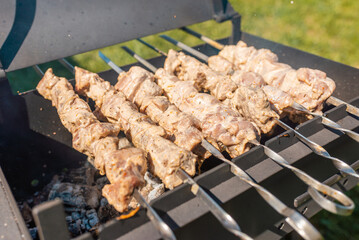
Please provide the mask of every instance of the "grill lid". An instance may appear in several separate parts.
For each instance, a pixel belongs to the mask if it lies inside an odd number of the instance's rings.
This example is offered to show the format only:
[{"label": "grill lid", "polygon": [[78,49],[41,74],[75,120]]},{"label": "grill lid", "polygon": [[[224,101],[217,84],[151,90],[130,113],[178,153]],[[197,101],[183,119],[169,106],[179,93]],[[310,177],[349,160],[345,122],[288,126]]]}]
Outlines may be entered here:
[{"label": "grill lid", "polygon": [[95,0],[80,0],[76,1],[68,0],[57,1],[45,0],[36,0],[20,1],[4,0],[0,9],[0,61],[4,70],[10,71],[42,63],[99,48],[168,30],[208,20],[215,18],[218,22],[237,14],[226,1],[218,0],[173,0],[169,1],[159,0],[124,0],[120,1],[112,0],[101,1]]}]

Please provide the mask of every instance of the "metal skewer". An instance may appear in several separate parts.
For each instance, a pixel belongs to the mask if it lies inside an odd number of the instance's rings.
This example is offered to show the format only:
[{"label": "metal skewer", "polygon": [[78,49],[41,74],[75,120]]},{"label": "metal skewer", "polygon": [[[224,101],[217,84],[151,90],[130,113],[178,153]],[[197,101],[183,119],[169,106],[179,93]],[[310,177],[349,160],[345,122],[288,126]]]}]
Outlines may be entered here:
[{"label": "metal skewer", "polygon": [[[140,205],[146,209],[147,209],[147,215],[155,227],[160,233],[163,238],[167,240],[176,240],[176,238],[172,230],[171,229],[162,219],[152,207],[145,199],[138,190],[139,189],[135,189],[133,195]],[[33,66],[36,72],[42,77],[44,76],[44,72],[40,69],[38,65],[34,65],[36,66]],[[69,63],[65,60],[71,68],[69,69],[74,69],[74,67]],[[93,166],[95,166],[93,162],[89,161]],[[74,73],[73,71],[70,72]]]},{"label": "metal skewer", "polygon": [[[222,153],[211,144],[205,140],[202,142],[202,146],[216,157],[231,166],[231,172],[238,177],[243,181],[255,188],[256,190],[270,206],[274,209],[280,214],[285,217],[285,221],[291,226],[305,239],[322,239],[322,237],[318,231],[310,224],[308,220],[301,215],[296,211],[288,207],[272,194],[267,190],[255,182],[256,181],[234,163],[223,156]],[[135,58],[141,63],[146,63],[146,67],[150,63],[126,47],[123,47],[129,54]],[[156,69],[156,67],[152,65],[151,69]]]},{"label": "metal skewer", "polygon": [[314,153],[328,159],[332,161],[335,167],[343,174],[352,176],[359,179],[359,174],[349,165],[343,161],[337,158],[331,156],[323,147],[307,138],[296,130],[290,127],[282,121],[278,119],[276,119],[279,126],[286,130],[292,130],[295,134],[295,136],[308,146]]},{"label": "metal skewer", "polygon": [[[311,148],[313,152],[325,158],[332,160],[335,167],[343,173],[354,177],[359,178],[359,175],[349,165],[342,161],[337,158],[332,157],[324,148],[305,137],[297,131],[291,128],[283,122],[277,118],[277,123],[286,130],[290,130],[294,131],[295,135],[303,142],[307,144],[307,146]],[[353,139],[359,142],[359,134],[347,129],[343,128],[338,124],[324,116],[319,114],[310,112],[303,106],[295,102],[292,105],[293,108],[311,115],[321,117],[324,125],[343,132]],[[182,43],[181,42],[181,47],[185,50],[207,62],[209,57],[203,56],[203,54],[192,48]],[[161,36],[165,39],[177,45],[178,41],[175,40],[167,36]]]},{"label": "metal skewer", "polygon": [[57,60],[69,71],[73,74],[75,74],[75,70],[71,63],[70,63],[64,58]]},{"label": "metal skewer", "polygon": [[[199,33],[186,27],[182,27],[181,29],[186,32],[202,40],[206,43],[219,50],[221,50],[223,49],[225,45],[222,44]],[[338,106],[344,104],[346,105],[346,111],[350,113],[359,117],[359,108],[352,105],[348,103],[333,96],[331,96],[327,99],[327,103],[329,103],[335,106]]]},{"label": "metal skewer", "polygon": [[209,209],[226,229],[241,239],[245,240],[249,240],[253,238],[250,237],[242,232],[238,225],[233,218],[220,207],[203,189],[203,188],[198,185],[184,170],[180,169],[177,173],[180,178],[181,178],[183,182],[186,182],[191,185],[191,192],[196,196],[204,203],[206,204]]},{"label": "metal skewer", "polygon": [[[279,119],[276,119],[278,124],[283,128],[287,130],[292,130],[298,138],[308,146],[316,154],[328,159],[332,161],[335,167],[340,171],[345,174],[350,175],[359,179],[359,174],[347,164],[337,158],[332,157],[324,148],[310,140],[304,136],[294,129],[290,127]],[[349,131],[342,128],[336,123],[325,117],[323,117],[323,121],[327,123],[325,124],[330,124],[333,128],[344,131]],[[295,109],[306,112],[310,112],[301,105],[294,103],[293,106]],[[192,51],[192,52],[196,57],[198,51],[184,44],[180,44],[187,49]],[[170,41],[176,44],[176,41],[166,36],[164,36],[165,39]],[[146,46],[148,46],[154,50],[158,49],[147,43],[146,42]],[[352,138],[355,138],[359,135],[353,135],[351,131],[346,134],[352,135]],[[145,42],[142,39],[141,42]],[[316,116],[318,115],[320,114],[316,114]]]},{"label": "metal skewer", "polygon": [[[320,117],[322,120],[322,124],[333,129],[338,130],[346,134],[351,138],[356,141],[359,142],[359,133],[346,129],[342,127],[338,124],[326,117],[321,114],[314,113],[310,111],[300,104],[299,104],[295,102],[290,106],[293,108],[311,115],[314,116]],[[165,35],[160,35],[160,37],[161,37],[175,45],[181,48],[195,56],[206,62],[208,62],[208,56],[207,56],[200,52],[192,48],[185,44]]]},{"label": "metal skewer", "polygon": [[[227,213],[203,190],[203,188],[198,185],[182,168],[177,171],[177,176],[184,182],[186,182],[191,185],[191,190],[193,194],[205,204],[212,213],[220,222],[225,228],[236,236],[244,240],[248,240],[253,239],[242,232],[240,228],[234,219]],[[99,52],[99,56],[110,66],[119,74],[125,72],[115,64],[100,51]],[[148,67],[152,67],[149,64]]]},{"label": "metal skewer", "polygon": [[359,134],[351,130],[346,129],[340,126],[340,125],[326,117],[321,114],[311,112],[302,105],[295,102],[293,102],[291,106],[291,107],[295,109],[320,118],[322,119],[322,124],[328,127],[333,129],[338,130],[344,133],[354,140],[358,142],[359,142]]},{"label": "metal skewer", "polygon": [[33,67],[37,74],[41,77],[45,76],[44,75],[44,72],[42,71],[38,65],[34,65]]},{"label": "metal skewer", "polygon": [[343,104],[346,105],[346,111],[350,113],[359,117],[359,108],[352,105],[348,103],[333,96],[332,96],[328,98],[326,102],[335,106],[338,106]]},{"label": "metal skewer", "polygon": [[[311,177],[299,169],[292,166],[283,158],[278,154],[266,146],[261,144],[257,141],[252,141],[252,144],[257,145],[261,145],[264,149],[265,154],[277,163],[283,167],[287,168],[293,171],[304,183],[308,185],[308,192],[317,203],[323,208],[333,213],[340,215],[350,215],[354,209],[354,205],[353,201],[341,192],[334,189],[322,183]],[[329,200],[323,196],[324,194],[329,196],[336,200],[341,204]],[[323,193],[322,196],[319,192]],[[172,39],[172,40],[177,42],[176,40]],[[191,49],[195,51],[197,50]]]},{"label": "metal skewer", "polygon": [[167,53],[164,52],[158,48],[150,44],[149,44],[141,39],[139,38],[135,39],[148,47],[161,54],[162,55],[166,56],[167,58]]}]

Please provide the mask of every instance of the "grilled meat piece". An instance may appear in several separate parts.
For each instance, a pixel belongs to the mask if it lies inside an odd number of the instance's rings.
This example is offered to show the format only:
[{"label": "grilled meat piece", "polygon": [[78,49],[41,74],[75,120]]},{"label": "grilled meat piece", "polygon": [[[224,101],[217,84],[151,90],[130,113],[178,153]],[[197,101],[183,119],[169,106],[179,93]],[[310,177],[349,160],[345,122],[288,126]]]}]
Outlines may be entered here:
[{"label": "grilled meat piece", "polygon": [[267,133],[272,130],[276,123],[275,119],[279,117],[271,108],[267,98],[263,90],[257,87],[253,87],[246,85],[236,83],[228,76],[213,70],[205,64],[202,63],[196,59],[181,52],[179,53],[173,50],[169,50],[168,57],[165,62],[165,69],[176,75],[180,80],[187,81],[193,81],[196,83],[196,87],[200,90],[210,91],[213,96],[230,106],[235,110],[239,111],[243,117],[255,123],[263,133]]},{"label": "grilled meat piece", "polygon": [[218,55],[215,55],[208,58],[208,65],[215,71],[223,73],[227,75],[232,75],[234,71],[235,67],[232,62],[231,62],[224,58]]},{"label": "grilled meat piece", "polygon": [[115,89],[123,92],[128,100],[136,104],[139,108],[142,106],[144,99],[150,96],[162,96],[162,89],[158,85],[153,82],[153,74],[140,67],[134,66],[127,72],[122,72],[118,77],[118,81],[116,85],[115,84]]},{"label": "grilled meat piece", "polygon": [[[103,188],[102,194],[107,198],[108,202],[121,212],[126,210],[131,199],[131,196],[135,188],[143,185],[144,181],[143,177],[147,168],[147,164],[144,152],[138,149],[134,148],[119,149],[119,140],[117,136],[119,132],[119,128],[112,124],[108,123],[100,123],[93,114],[87,103],[81,99],[75,93],[71,84],[64,78],[60,78],[54,75],[51,68],[46,71],[44,76],[37,86],[38,92],[47,99],[52,101],[52,103],[57,109],[60,118],[65,127],[73,134],[73,147],[79,151],[86,154],[90,157],[95,159],[95,166],[102,174],[106,173],[111,184],[107,185]],[[122,145],[127,145],[121,140]]]},{"label": "grilled meat piece", "polygon": [[235,66],[226,59],[219,55],[215,55],[210,57],[209,66],[213,69],[217,71],[221,71],[221,66],[223,62],[227,62],[227,66],[232,66],[232,70],[227,70],[225,73],[229,72],[231,78],[236,84],[240,85],[244,85],[250,87],[260,87],[266,95],[269,102],[270,102],[272,109],[282,117],[288,116],[291,121],[296,122],[303,122],[307,120],[312,118],[312,116],[304,113],[295,109],[291,107],[295,100],[287,93],[266,83],[261,75],[257,73],[253,72],[247,72],[243,70],[235,70]]},{"label": "grilled meat piece", "polygon": [[[97,106],[103,115],[112,123],[118,124],[121,128],[131,139],[134,145],[148,153],[150,168],[155,175],[159,177],[168,188],[173,188],[183,182],[177,176],[176,171],[180,168],[184,169],[189,175],[195,175],[195,168],[196,156],[190,152],[177,146],[170,141],[164,138],[166,134],[164,129],[156,124],[146,115],[139,112],[134,104],[126,100],[124,94],[115,90],[115,88],[101,78],[96,74],[77,67],[76,68],[76,90],[81,93],[95,100]],[[135,99],[136,94],[132,95]]]},{"label": "grilled meat piece", "polygon": [[181,52],[178,52],[171,49],[168,53],[168,56],[164,64],[164,68],[167,72],[172,73],[177,76],[180,80],[185,81],[194,81],[196,88],[201,89],[205,89],[215,96],[220,100],[224,100],[228,98],[232,98],[233,94],[237,87],[235,83],[228,76],[223,74],[219,74],[207,66],[196,59]]},{"label": "grilled meat piece", "polygon": [[252,72],[248,72],[237,70],[235,72],[234,70],[231,76],[231,80],[233,81],[238,85],[242,85],[254,88],[261,88],[266,85],[265,81],[264,80],[259,74]]},{"label": "grilled meat piece", "polygon": [[335,84],[333,80],[327,77],[325,73],[318,70],[306,68],[302,68],[295,70],[288,65],[278,62],[278,57],[274,53],[267,49],[260,49],[258,50],[253,47],[249,47],[243,42],[241,41],[234,45],[224,47],[224,49],[220,51],[219,55],[231,62],[235,68],[244,71],[256,72],[261,75],[267,84],[277,88],[291,95],[295,101],[301,104],[311,111],[315,112],[319,112],[322,110],[324,101],[329,98],[335,89]]},{"label": "grilled meat piece", "polygon": [[227,98],[228,102],[222,101],[227,104],[237,111],[243,116],[247,119],[254,122],[260,129],[262,133],[266,134],[270,134],[274,128],[276,124],[275,120],[279,118],[279,115],[272,109],[269,101],[266,94],[263,90],[259,88],[247,87],[239,84],[232,99],[228,99]]},{"label": "grilled meat piece", "polygon": [[167,72],[163,69],[158,69],[155,75],[159,86],[164,90],[171,103],[173,103],[182,111],[198,119],[201,124],[201,128],[206,137],[214,139],[225,146],[231,157],[236,157],[249,149],[249,141],[256,139],[258,133],[256,127],[251,123],[240,117],[239,113],[226,106],[214,97],[205,93],[199,93],[197,89],[193,86],[196,84],[192,81],[181,81],[175,76]]},{"label": "grilled meat piece", "polygon": [[192,116],[182,112],[174,105],[170,103],[166,97],[162,96],[163,92],[161,88],[155,83],[153,75],[144,69],[136,66],[130,69],[127,73],[123,73],[119,75],[117,84],[115,86],[116,89],[124,94],[128,100],[134,103],[155,122],[161,126],[171,135],[170,139],[174,140],[174,143],[183,148],[190,151],[195,151],[195,153],[205,154],[200,157],[206,158],[211,155],[200,147],[203,137],[201,131],[199,122],[194,118]]}]

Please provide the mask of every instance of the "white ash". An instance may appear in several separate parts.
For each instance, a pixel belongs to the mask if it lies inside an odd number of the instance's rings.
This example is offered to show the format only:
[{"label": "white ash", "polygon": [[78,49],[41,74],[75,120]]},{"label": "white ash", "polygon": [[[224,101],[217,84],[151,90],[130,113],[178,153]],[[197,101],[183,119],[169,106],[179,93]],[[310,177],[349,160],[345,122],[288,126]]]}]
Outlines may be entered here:
[{"label": "white ash", "polygon": [[[147,171],[144,177],[146,183],[144,187],[142,187],[139,191],[144,198],[149,202],[150,202],[158,197],[164,193],[165,189],[164,185],[158,178],[154,177],[151,173]],[[129,206],[133,208],[135,208],[138,206],[138,202],[133,198],[130,203]]]}]

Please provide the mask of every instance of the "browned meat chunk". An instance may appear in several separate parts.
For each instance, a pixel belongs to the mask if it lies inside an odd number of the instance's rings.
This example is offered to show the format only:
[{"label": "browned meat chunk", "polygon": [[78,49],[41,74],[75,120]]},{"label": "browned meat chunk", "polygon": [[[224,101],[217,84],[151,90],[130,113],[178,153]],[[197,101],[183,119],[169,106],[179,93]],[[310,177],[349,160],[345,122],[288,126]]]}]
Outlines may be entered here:
[{"label": "browned meat chunk", "polygon": [[228,99],[228,105],[229,105],[247,119],[255,123],[260,129],[262,133],[270,133],[273,129],[276,124],[276,120],[280,117],[272,109],[270,103],[268,100],[267,96],[263,90],[259,88],[247,87],[242,85],[238,85],[238,87],[232,99]]}]

